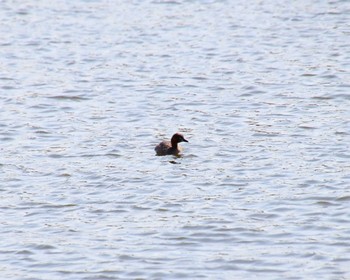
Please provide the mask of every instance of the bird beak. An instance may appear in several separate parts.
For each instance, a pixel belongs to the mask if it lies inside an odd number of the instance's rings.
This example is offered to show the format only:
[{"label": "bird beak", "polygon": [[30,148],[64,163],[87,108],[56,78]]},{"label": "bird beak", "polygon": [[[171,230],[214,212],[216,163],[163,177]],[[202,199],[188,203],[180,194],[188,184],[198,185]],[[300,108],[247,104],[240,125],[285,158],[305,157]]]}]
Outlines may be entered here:
[{"label": "bird beak", "polygon": [[188,139],[187,141],[184,137],[183,140],[184,142],[188,142]]}]

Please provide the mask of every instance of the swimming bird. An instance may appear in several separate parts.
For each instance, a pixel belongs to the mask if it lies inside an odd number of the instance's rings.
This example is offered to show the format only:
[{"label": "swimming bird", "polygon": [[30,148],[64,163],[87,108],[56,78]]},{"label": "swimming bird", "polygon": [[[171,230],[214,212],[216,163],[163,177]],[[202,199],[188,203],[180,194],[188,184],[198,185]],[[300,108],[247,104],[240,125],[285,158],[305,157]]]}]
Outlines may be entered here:
[{"label": "swimming bird", "polygon": [[163,141],[156,146],[155,149],[156,152],[158,156],[171,155],[177,155],[181,152],[181,148],[178,145],[178,143],[183,142],[187,142],[189,141],[185,139],[183,135],[179,133],[176,133],[172,136],[171,141]]}]

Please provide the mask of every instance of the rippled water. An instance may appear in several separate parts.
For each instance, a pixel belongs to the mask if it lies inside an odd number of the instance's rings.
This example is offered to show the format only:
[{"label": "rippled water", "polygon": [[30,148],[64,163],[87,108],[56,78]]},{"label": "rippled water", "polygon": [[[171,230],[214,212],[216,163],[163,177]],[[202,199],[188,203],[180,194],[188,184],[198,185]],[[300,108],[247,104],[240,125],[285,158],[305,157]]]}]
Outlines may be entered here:
[{"label": "rippled water", "polygon": [[[0,105],[1,146],[0,225],[0,274],[3,279],[338,279],[350,279],[350,243],[350,135],[350,1],[344,1],[109,1],[29,1],[2,0],[0,4]],[[170,138],[175,131],[181,131],[190,142],[181,144],[185,149],[182,157],[156,157],[153,148],[160,140]]]}]

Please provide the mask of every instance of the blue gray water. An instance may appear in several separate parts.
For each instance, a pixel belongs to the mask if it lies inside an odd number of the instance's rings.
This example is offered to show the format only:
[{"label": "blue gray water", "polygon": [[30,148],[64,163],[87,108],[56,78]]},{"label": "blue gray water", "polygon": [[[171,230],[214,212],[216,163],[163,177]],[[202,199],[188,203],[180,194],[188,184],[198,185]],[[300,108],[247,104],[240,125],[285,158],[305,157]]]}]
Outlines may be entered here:
[{"label": "blue gray water", "polygon": [[[350,2],[338,0],[256,1],[107,1],[90,1],[2,0],[0,4],[0,122],[1,131],[0,184],[0,273],[2,279],[309,279],[350,279]],[[190,142],[181,144],[184,149],[182,157],[155,157],[154,146],[179,130]]]}]

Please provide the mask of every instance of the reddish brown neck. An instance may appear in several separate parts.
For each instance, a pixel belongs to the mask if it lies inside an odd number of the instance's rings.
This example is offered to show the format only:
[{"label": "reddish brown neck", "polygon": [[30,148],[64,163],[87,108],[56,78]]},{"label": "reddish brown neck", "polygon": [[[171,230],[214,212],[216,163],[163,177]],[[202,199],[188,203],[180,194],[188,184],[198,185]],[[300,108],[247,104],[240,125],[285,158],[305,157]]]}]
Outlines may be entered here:
[{"label": "reddish brown neck", "polygon": [[176,139],[171,139],[171,144],[173,148],[177,149],[177,147],[178,143]]}]

